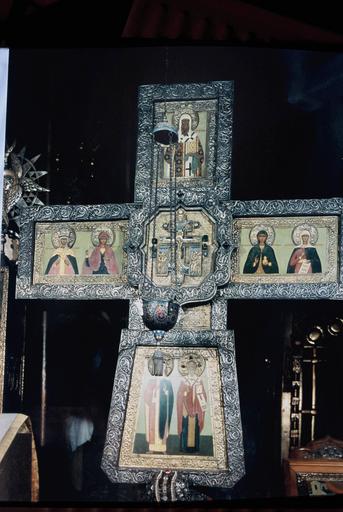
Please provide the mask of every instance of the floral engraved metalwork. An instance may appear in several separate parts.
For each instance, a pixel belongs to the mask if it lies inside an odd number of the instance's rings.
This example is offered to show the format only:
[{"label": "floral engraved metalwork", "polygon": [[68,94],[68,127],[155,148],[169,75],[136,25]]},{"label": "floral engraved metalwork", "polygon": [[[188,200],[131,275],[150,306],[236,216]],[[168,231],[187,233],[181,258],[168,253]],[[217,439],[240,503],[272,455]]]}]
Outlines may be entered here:
[{"label": "floral engraved metalwork", "polygon": [[179,475],[187,475],[190,484],[198,485],[232,487],[244,474],[244,465],[241,424],[239,407],[233,333],[226,331],[215,332],[169,331],[163,341],[163,352],[172,352],[176,358],[178,354],[200,352],[207,355],[207,364],[214,364],[215,358],[220,356],[216,368],[220,368],[220,379],[217,371],[213,377],[213,381],[209,389],[221,389],[222,399],[217,403],[214,397],[212,404],[214,435],[223,439],[224,445],[220,442],[215,444],[216,450],[213,457],[207,456],[198,457],[194,455],[168,455],[163,463],[163,456],[144,454],[144,456],[132,453],[132,436],[136,426],[134,418],[127,411],[128,401],[133,412],[138,406],[138,395],[137,390],[142,371],[141,356],[134,368],[135,350],[146,351],[148,356],[156,349],[153,334],[149,332],[123,330],[121,339],[117,369],[115,378],[105,446],[102,463],[102,467],[111,481],[132,483],[145,482],[153,482],[160,470],[178,469]]},{"label": "floral engraved metalwork", "polygon": [[[174,266],[170,264],[170,256],[174,251],[175,243],[167,240],[161,227],[154,224],[154,219],[161,215],[168,219],[170,212],[162,208],[151,218],[147,207],[133,210],[130,220],[129,231],[129,253],[128,257],[129,281],[132,286],[139,286],[141,297],[152,297],[159,299],[174,300],[181,305],[191,303],[208,301],[214,297],[218,287],[226,284],[230,277],[230,254],[233,248],[230,244],[230,215],[226,208],[221,209],[216,201],[211,201],[206,208],[187,208],[181,205],[176,208],[176,215],[181,211],[185,213],[187,222],[192,225],[192,230],[200,232],[200,242],[197,235],[179,236],[176,227],[176,239],[179,243],[175,249],[175,257]],[[154,250],[152,240],[156,240],[156,252],[154,266],[158,267],[159,274],[157,283],[155,277],[151,278],[152,255]],[[180,258],[182,254],[187,254],[187,244],[190,244],[190,262],[185,266]],[[166,225],[165,232],[168,236],[168,222],[164,218],[159,222]],[[201,224],[207,227],[206,233],[201,232]],[[197,265],[192,266],[192,254],[196,260]],[[157,261],[161,252],[161,262]],[[166,263],[162,257],[166,253]],[[186,278],[181,275],[184,270]],[[207,268],[210,264],[211,270]]]},{"label": "floral engraved metalwork", "polygon": [[[232,258],[232,281],[246,283],[307,283],[325,283],[337,281],[337,256],[338,234],[338,216],[309,216],[307,217],[259,217],[239,218],[234,220],[234,243],[241,248],[234,252]],[[246,256],[241,250],[242,245],[248,246],[247,241],[243,241],[243,234],[249,235],[249,248],[257,244],[257,234],[263,226],[267,235],[266,246],[275,253],[278,264],[277,273],[244,273],[243,266]],[[291,256],[295,251],[297,247],[301,247],[300,232],[307,233],[315,233],[315,243],[309,243],[305,247],[312,251],[317,251],[318,230],[321,230],[323,241],[321,245],[321,265],[320,272],[305,273],[300,271],[296,273],[288,273],[290,265],[286,263],[291,261]],[[280,260],[282,256],[285,260],[282,265]],[[273,235],[268,234],[268,230],[273,231]],[[303,226],[307,227],[306,232]]]},{"label": "floral engraved metalwork", "polygon": [[[267,201],[263,200],[247,201],[231,201],[224,204],[232,216],[232,223],[228,230],[232,233],[230,243],[233,247],[231,264],[232,268],[232,276],[228,285],[219,291],[219,295],[224,298],[238,298],[253,299],[257,298],[270,299],[343,299],[343,293],[342,279],[343,273],[343,263],[341,258],[337,259],[343,248],[342,225],[340,221],[343,209],[343,198],[333,198],[331,199],[287,200],[279,200]],[[295,230],[295,217],[299,217],[299,225],[324,226],[327,222],[327,235],[328,259],[326,263],[327,274],[319,273],[311,276],[301,275],[286,275],[280,276],[270,274],[262,276],[243,274],[237,274],[238,269],[239,229],[234,229],[234,222],[249,222],[259,224],[262,217],[267,224],[274,218],[279,218],[282,224],[289,224],[289,228]],[[335,219],[331,225],[325,218]],[[340,226],[337,231],[335,222]]]},{"label": "floral engraved metalwork", "polygon": [[[80,274],[66,275],[47,275],[44,271],[44,257],[49,248],[46,247],[46,243],[51,237],[53,247],[58,249],[58,241],[54,243],[54,238],[63,235],[63,231],[72,231],[74,240],[70,244],[71,249],[75,243],[76,232],[89,235],[89,246],[93,245],[95,248],[99,242],[97,241],[99,233],[110,233],[111,239],[108,246],[111,250],[113,242],[113,235],[117,238],[123,238],[123,246],[127,245],[127,236],[128,220],[120,221],[77,222],[54,224],[52,232],[51,223],[36,223],[35,236],[36,241],[34,262],[33,269],[33,284],[41,283],[44,284],[49,284],[53,283],[65,285],[76,285],[86,276],[82,276],[83,269],[79,266],[78,270]],[[122,250],[122,264],[119,272],[112,275],[111,282],[114,286],[122,285],[127,283],[127,252]],[[94,274],[87,273],[87,284],[109,283],[109,274]],[[86,255],[82,255],[84,259]]]},{"label": "floral engraved metalwork", "polygon": [[217,245],[215,239],[215,222],[204,212],[200,210],[186,210],[180,207],[175,210],[175,223],[169,211],[160,210],[156,216],[147,224],[146,234],[143,247],[145,272],[156,286],[173,286],[188,287],[200,285],[212,271],[217,250]]},{"label": "floral engraved metalwork", "polygon": [[227,301],[223,297],[217,296],[211,303],[211,325],[212,329],[217,330],[225,330],[227,327],[227,308],[228,310]]},{"label": "floral engraved metalwork", "polygon": [[180,309],[179,314],[179,318],[177,328],[187,330],[211,330],[211,317],[212,305],[209,303],[206,304],[193,304],[187,305]]},{"label": "floral engraved metalwork", "polygon": [[[137,296],[137,290],[129,286],[127,282],[127,243],[127,224],[132,206],[127,204],[115,205],[63,206],[28,207],[22,211],[20,220],[21,230],[20,256],[18,264],[18,276],[16,286],[16,298],[70,299],[104,299],[108,298],[129,299]],[[40,266],[40,256],[37,250],[44,241],[44,233],[51,227],[51,232],[55,226],[65,227],[70,226],[74,229],[84,225],[91,230],[92,226],[99,231],[99,226],[109,233],[111,223],[123,232],[123,245],[122,249],[123,259],[120,275],[107,275],[49,276],[49,280],[41,270],[41,275],[37,274],[37,270]],[[37,237],[36,226],[41,226],[40,230]]]},{"label": "floral engraved metalwork", "polygon": [[144,202],[149,201],[151,194],[151,183],[156,177],[156,173],[160,173],[159,185],[157,191],[157,205],[170,205],[170,196],[166,178],[163,174],[161,161],[165,162],[165,151],[153,143],[152,135],[154,126],[165,118],[172,123],[180,124],[182,115],[188,116],[193,131],[200,132],[202,119],[203,129],[202,148],[204,155],[205,175],[201,175],[201,171],[189,171],[184,177],[177,177],[176,182],[177,191],[185,205],[204,204],[209,196],[215,199],[229,199],[231,186],[232,121],[233,93],[233,82],[210,82],[206,83],[177,84],[167,85],[156,84],[141,86],[139,91],[138,114],[138,134],[137,157],[135,187],[135,201]]},{"label": "floral engraved metalwork", "polygon": [[181,470],[205,470],[212,471],[228,469],[225,445],[224,433],[223,410],[219,392],[220,388],[219,366],[214,349],[208,349],[200,347],[190,349],[186,347],[175,347],[161,348],[174,359],[183,360],[189,353],[192,358],[206,357],[207,361],[208,371],[211,376],[208,383],[209,387],[208,393],[211,397],[212,403],[211,411],[206,410],[206,414],[211,414],[212,431],[214,447],[214,452],[213,456],[181,454],[164,456],[162,454],[153,455],[149,453],[143,454],[134,452],[133,448],[136,429],[136,413],[139,409],[139,399],[140,383],[143,382],[144,360],[150,357],[155,349],[154,347],[138,347],[139,360],[133,369],[132,380],[133,385],[130,390],[128,405],[125,421],[119,460],[119,467],[165,468]]}]

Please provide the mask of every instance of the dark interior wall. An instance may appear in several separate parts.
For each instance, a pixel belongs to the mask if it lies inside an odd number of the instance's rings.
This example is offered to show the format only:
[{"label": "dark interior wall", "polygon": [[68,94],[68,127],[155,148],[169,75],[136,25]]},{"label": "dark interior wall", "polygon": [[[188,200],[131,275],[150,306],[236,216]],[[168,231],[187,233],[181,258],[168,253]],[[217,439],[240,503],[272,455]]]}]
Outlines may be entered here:
[{"label": "dark interior wall", "polygon": [[[327,197],[338,192],[341,186],[341,157],[340,85],[342,64],[334,53],[233,47],[157,47],[131,48],[40,50],[17,49],[10,52],[7,137],[9,143],[16,138],[18,147],[26,145],[30,154],[43,153],[39,165],[50,168],[50,204],[71,203],[121,202],[132,201],[137,133],[137,89],[143,83],[204,82],[214,80],[234,80],[235,90],[232,167],[233,171],[232,197],[241,199],[260,198],[271,198]],[[316,99],[307,93],[311,88],[319,89]],[[324,167],[327,178],[324,188],[320,180]],[[80,146],[83,142],[84,160],[81,164]],[[90,164],[92,157],[96,164],[93,170]],[[332,81],[336,82],[336,90],[332,86]]]},{"label": "dark interior wall", "polygon": [[[9,143],[16,138],[18,147],[26,145],[30,154],[43,153],[39,164],[50,169],[50,204],[61,204],[69,200],[74,203],[116,202],[132,201],[133,190],[137,129],[137,89],[143,83],[204,82],[214,80],[234,80],[235,88],[232,167],[233,171],[232,197],[238,199],[271,198],[327,197],[341,188],[341,158],[340,85],[342,64],[334,53],[268,49],[213,47],[159,47],[131,48],[40,50],[17,49],[10,52],[7,137]],[[308,92],[312,87],[320,90],[310,105]],[[327,177],[324,188],[321,182],[321,175],[324,168]],[[80,162],[80,143],[84,146],[84,162]],[[96,164],[92,170],[90,163],[92,156]],[[336,88],[330,87],[332,81],[336,82]]]},{"label": "dark interior wall", "polygon": [[[26,146],[28,158],[41,153],[36,168],[49,171],[46,183],[51,192],[40,197],[48,204],[85,204],[133,202],[137,131],[137,94],[139,85],[153,83],[200,82],[218,80],[233,80],[235,89],[234,104],[232,165],[232,198],[241,200],[329,197],[342,195],[342,133],[340,83],[342,66],[334,53],[212,46],[208,47],[139,47],[92,49],[17,49],[10,52],[9,84],[7,118],[7,143],[17,142],[16,149]],[[234,328],[237,342],[237,362],[248,475],[234,490],[235,497],[274,496],[283,492],[279,472],[280,428],[279,419],[283,346],[289,318],[305,304],[298,300],[285,306],[283,301],[249,301],[229,302],[229,328]],[[27,362],[25,399],[21,405],[28,414],[40,407],[39,375],[41,335],[39,329],[43,311],[48,309],[48,402],[51,406],[81,404],[84,399],[82,388],[87,386],[92,370],[89,366],[99,345],[91,345],[99,330],[109,356],[113,358],[113,364],[107,366],[104,388],[104,409],[108,402],[112,384],[120,332],[127,322],[128,304],[120,301],[58,301],[19,301],[26,311],[26,342]],[[261,464],[267,471],[260,472]]]}]

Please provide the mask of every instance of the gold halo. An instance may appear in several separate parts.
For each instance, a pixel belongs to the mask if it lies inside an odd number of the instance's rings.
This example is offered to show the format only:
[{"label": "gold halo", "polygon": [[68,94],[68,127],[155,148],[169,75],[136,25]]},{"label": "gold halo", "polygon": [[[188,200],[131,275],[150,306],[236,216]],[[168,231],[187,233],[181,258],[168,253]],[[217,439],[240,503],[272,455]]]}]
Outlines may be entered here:
[{"label": "gold halo", "polygon": [[184,104],[185,105],[181,105],[178,109],[176,109],[172,117],[172,124],[178,128],[180,120],[183,114],[188,114],[191,118],[191,129],[193,130],[198,127],[199,121],[199,116],[198,112],[194,111],[192,107],[188,105]]},{"label": "gold halo", "polygon": [[183,376],[184,376],[188,375],[188,371],[187,366],[190,361],[194,361],[195,362],[197,366],[195,372],[195,374],[199,377],[204,371],[206,363],[204,357],[200,354],[198,354],[194,352],[188,352],[188,353],[184,355],[179,359],[178,363],[178,367],[179,373]]},{"label": "gold halo", "polygon": [[52,244],[54,248],[59,248],[60,244],[59,239],[62,237],[66,237],[68,240],[68,244],[67,244],[69,248],[73,247],[74,244],[76,239],[76,235],[75,230],[71,227],[70,226],[61,224],[61,225],[56,226],[53,230],[51,237]]},{"label": "gold halo", "polygon": [[301,233],[304,231],[308,231],[310,235],[310,242],[312,245],[316,244],[316,243],[318,239],[318,231],[316,227],[310,224],[305,223],[297,226],[293,229],[292,233],[292,237],[293,243],[297,246],[302,244],[301,237]]},{"label": "gold halo", "polygon": [[275,232],[273,227],[269,225],[261,224],[257,225],[255,225],[250,231],[249,235],[250,241],[252,245],[256,245],[258,242],[257,237],[257,233],[262,230],[266,231],[268,235],[266,243],[269,245],[273,245],[275,238]]},{"label": "gold halo", "polygon": [[115,235],[112,230],[112,229],[107,227],[103,227],[99,227],[93,228],[91,236],[91,241],[94,246],[98,246],[99,244],[99,234],[103,231],[107,232],[109,234],[109,238],[107,244],[108,246],[112,246],[115,240]]}]

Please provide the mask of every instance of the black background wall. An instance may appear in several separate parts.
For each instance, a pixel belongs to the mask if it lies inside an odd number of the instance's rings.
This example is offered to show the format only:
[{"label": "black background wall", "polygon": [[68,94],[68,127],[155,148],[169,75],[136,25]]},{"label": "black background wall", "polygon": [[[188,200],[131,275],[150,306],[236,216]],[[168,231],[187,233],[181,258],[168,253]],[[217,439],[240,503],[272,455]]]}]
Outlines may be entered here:
[{"label": "black background wall", "polygon": [[[343,75],[342,55],[331,52],[213,46],[195,46],[60,49],[14,49],[10,51],[7,121],[7,143],[16,142],[16,149],[26,146],[26,157],[42,154],[36,167],[49,171],[45,184],[51,192],[40,197],[48,204],[89,204],[133,202],[137,131],[137,96],[139,84],[155,83],[202,82],[217,80],[233,80],[235,89],[234,102],[232,169],[232,199],[328,198],[342,195],[343,124],[341,95]],[[40,374],[43,311],[47,311],[48,325],[47,348],[47,393],[48,407],[97,405],[99,440],[95,460],[99,460],[109,405],[121,327],[127,327],[128,303],[123,301],[18,301],[12,299],[9,325],[8,358],[14,362],[16,349],[25,338],[26,363],[24,396],[19,401],[7,386],[7,411],[22,409],[33,418],[38,442],[39,434]],[[210,491],[213,499],[283,496],[280,462],[280,402],[283,350],[292,315],[311,310],[307,301],[229,301],[228,328],[234,328],[237,342],[237,360],[247,471],[247,475],[232,492]],[[48,500],[89,499],[97,501],[132,498],[132,490],[120,491],[107,483],[95,462],[90,470],[92,485],[81,493],[73,494],[67,479],[63,487],[57,477],[64,461],[56,457],[62,437],[51,440],[50,450],[42,450],[41,463],[45,469],[42,481],[43,498]],[[340,304],[332,301],[315,305],[315,311],[339,312]],[[105,364],[95,377],[92,361],[99,351]]]}]

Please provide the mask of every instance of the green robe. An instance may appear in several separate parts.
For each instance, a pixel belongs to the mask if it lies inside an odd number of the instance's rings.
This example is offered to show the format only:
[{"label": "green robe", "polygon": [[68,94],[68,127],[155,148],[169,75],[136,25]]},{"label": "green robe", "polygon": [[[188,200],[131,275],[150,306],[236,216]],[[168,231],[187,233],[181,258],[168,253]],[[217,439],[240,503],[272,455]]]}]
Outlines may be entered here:
[{"label": "green robe", "polygon": [[[265,245],[262,250],[258,244],[251,248],[248,255],[244,266],[243,273],[247,273],[249,274],[256,273],[261,260],[262,258],[262,262],[267,260],[268,264],[266,265],[262,265],[263,272],[268,274],[271,273],[278,273],[279,271],[278,264],[275,255],[274,251],[270,245]],[[258,258],[258,262],[254,267],[255,258]]]}]

